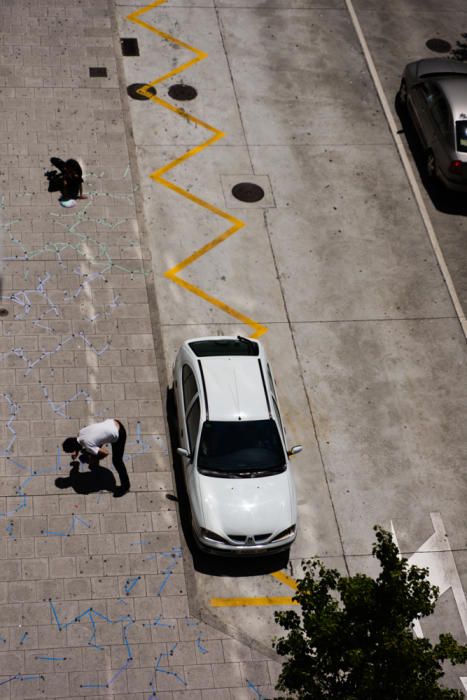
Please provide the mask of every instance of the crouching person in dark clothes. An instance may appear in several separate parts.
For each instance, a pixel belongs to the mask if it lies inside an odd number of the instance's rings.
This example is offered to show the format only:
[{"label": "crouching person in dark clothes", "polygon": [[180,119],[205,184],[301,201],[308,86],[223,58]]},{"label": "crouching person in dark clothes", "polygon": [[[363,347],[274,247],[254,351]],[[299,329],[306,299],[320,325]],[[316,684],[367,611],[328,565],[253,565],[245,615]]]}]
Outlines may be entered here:
[{"label": "crouching person in dark clothes", "polygon": [[45,174],[49,181],[48,192],[60,191],[61,195],[59,202],[62,206],[69,207],[74,206],[77,199],[85,199],[82,192],[82,186],[83,182],[81,165],[74,159],[69,159],[65,161],[55,157],[51,157],[51,163],[60,171],[48,171]]},{"label": "crouching person in dark clothes", "polygon": [[112,462],[119,476],[121,485],[113,491],[114,498],[122,496],[130,489],[129,477],[123,459],[126,440],[126,431],[122,423],[116,419],[108,419],[101,422],[89,425],[80,430],[77,438],[69,437],[62,444],[64,452],[71,454],[73,460],[77,459],[79,452],[88,457],[90,470],[109,454],[108,450],[104,449],[103,445],[111,443],[112,447]]}]

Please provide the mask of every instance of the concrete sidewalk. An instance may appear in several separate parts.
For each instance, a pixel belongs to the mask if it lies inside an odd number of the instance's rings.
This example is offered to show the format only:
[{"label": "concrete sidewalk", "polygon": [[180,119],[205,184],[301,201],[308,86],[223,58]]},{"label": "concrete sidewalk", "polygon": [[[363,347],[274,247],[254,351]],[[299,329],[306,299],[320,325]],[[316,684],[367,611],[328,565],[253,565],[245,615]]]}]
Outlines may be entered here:
[{"label": "concrete sidewalk", "polygon": [[[166,388],[159,383],[153,336],[155,312],[150,255],[144,244],[137,207],[138,183],[133,179],[123,113],[124,87],[119,84],[111,4],[104,0],[83,0],[79,3],[16,0],[0,4],[1,48],[0,89],[1,209],[2,307],[0,361],[1,452],[0,627],[0,698],[97,697],[214,700],[271,697],[280,665],[190,616],[175,502],[166,498],[174,489],[163,415]],[[103,492],[84,495],[56,489],[55,478],[68,473],[68,459],[60,451],[61,442],[87,423],[116,416],[128,427],[127,455],[132,492],[118,500]],[[89,196],[70,211],[59,207],[57,194],[49,194],[43,173],[51,156],[79,159],[85,172],[85,193]],[[89,77],[91,68],[106,68],[107,77]]]}]

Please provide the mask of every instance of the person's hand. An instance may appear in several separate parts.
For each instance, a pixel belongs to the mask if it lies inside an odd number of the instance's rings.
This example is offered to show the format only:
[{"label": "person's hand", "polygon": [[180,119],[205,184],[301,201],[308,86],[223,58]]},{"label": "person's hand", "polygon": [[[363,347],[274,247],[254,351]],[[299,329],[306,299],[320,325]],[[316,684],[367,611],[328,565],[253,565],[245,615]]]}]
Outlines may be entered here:
[{"label": "person's hand", "polygon": [[79,452],[77,451],[75,451],[71,453],[71,456],[72,460],[76,460],[78,456]]}]

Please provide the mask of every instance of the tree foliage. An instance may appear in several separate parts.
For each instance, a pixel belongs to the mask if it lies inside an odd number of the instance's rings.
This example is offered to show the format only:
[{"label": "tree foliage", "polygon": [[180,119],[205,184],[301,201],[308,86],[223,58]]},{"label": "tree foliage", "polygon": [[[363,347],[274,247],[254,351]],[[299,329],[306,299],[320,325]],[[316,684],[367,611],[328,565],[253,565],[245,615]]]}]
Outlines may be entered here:
[{"label": "tree foliage", "polygon": [[438,643],[432,644],[428,639],[415,637],[413,630],[414,621],[432,614],[438,597],[438,589],[429,583],[427,569],[408,565],[407,559],[401,558],[390,533],[376,525],[376,541],[373,546],[373,555],[380,561],[381,571],[377,579],[361,574],[348,577],[341,576],[337,570],[327,568],[318,560],[303,562],[304,577],[299,580],[295,599],[301,606],[301,615],[294,611],[275,612],[275,619],[288,635],[273,642],[277,652],[286,657],[277,686],[279,691],[288,693],[287,697],[303,700],[430,700],[464,699],[462,692],[438,686],[443,673],[442,663],[447,660],[454,664],[467,662],[467,646],[460,645],[450,634],[440,635]]}]

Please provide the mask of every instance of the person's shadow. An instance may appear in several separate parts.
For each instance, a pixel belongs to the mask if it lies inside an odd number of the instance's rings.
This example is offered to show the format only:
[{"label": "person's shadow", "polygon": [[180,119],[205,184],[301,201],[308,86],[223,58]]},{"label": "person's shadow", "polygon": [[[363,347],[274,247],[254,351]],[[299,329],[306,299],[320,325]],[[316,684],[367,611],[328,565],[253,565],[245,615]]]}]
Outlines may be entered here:
[{"label": "person's shadow", "polygon": [[110,470],[97,464],[89,463],[89,469],[81,473],[79,468],[80,462],[74,460],[71,464],[71,469],[68,477],[60,477],[55,480],[55,485],[61,489],[72,488],[77,494],[88,494],[103,491],[108,491],[114,494],[117,490],[115,477]]}]

